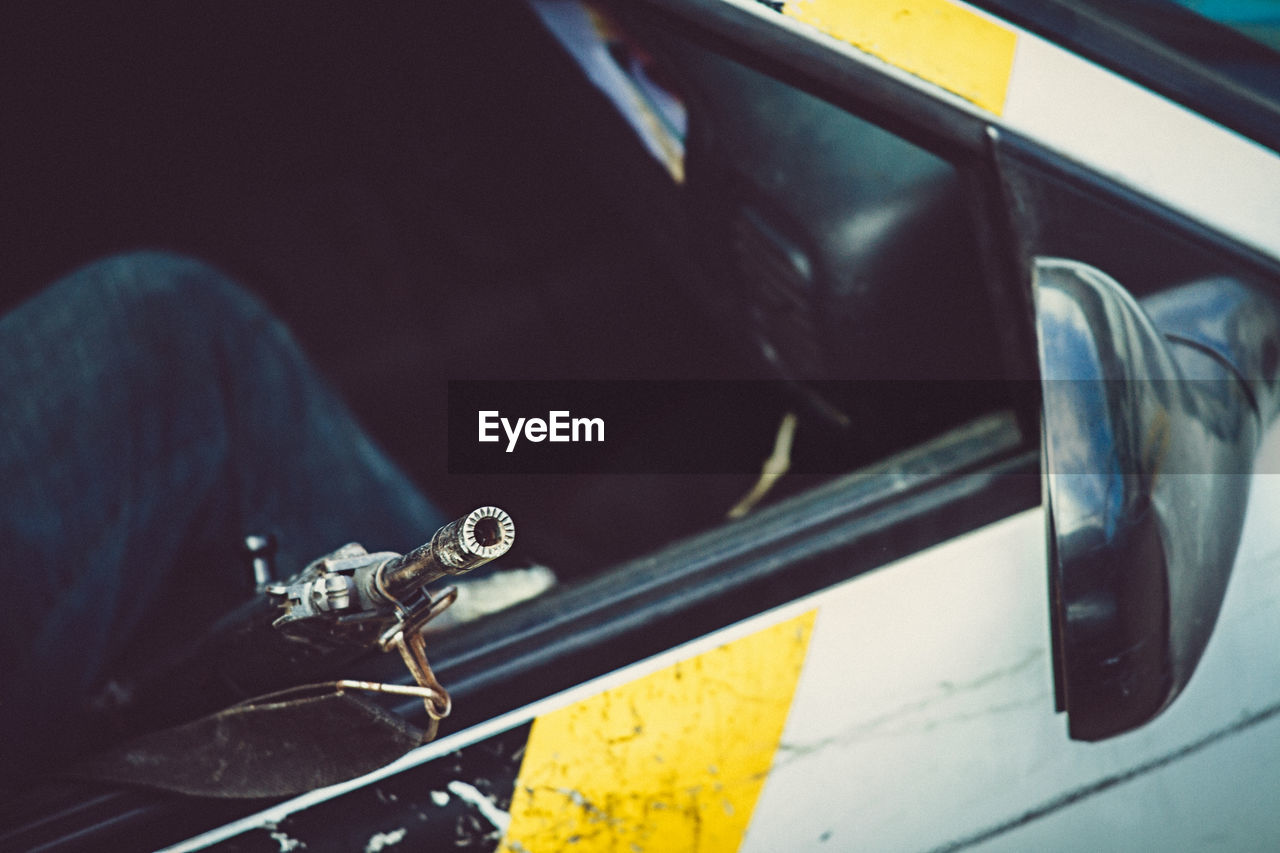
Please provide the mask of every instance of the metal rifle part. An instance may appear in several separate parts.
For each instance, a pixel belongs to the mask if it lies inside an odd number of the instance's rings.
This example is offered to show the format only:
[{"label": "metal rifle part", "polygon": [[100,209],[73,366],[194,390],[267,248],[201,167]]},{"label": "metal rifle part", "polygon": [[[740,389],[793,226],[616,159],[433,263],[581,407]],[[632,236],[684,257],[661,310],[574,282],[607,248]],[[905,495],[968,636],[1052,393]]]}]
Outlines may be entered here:
[{"label": "metal rifle part", "polygon": [[268,586],[267,591],[284,610],[272,624],[286,630],[319,626],[328,633],[353,624],[403,617],[416,597],[424,594],[425,586],[447,575],[460,575],[507,553],[515,539],[514,522],[504,510],[486,505],[441,527],[425,545],[403,555],[388,552],[368,553],[360,544],[350,543],[314,562],[289,582]]},{"label": "metal rifle part", "polygon": [[304,640],[319,636],[357,646],[378,645],[383,651],[398,650],[418,685],[425,690],[424,703],[430,722],[427,739],[433,736],[439,720],[450,713],[451,699],[435,677],[426,658],[422,628],[455,601],[458,590],[450,586],[434,597],[425,590],[427,585],[447,575],[460,575],[507,553],[514,542],[515,525],[508,513],[496,507],[485,505],[441,527],[426,544],[403,555],[387,552],[368,553],[360,544],[349,544],[312,563],[290,582],[267,587],[268,596],[284,611],[271,624],[289,636]]},{"label": "metal rifle part", "polygon": [[400,601],[426,585],[446,575],[459,575],[505,554],[514,542],[515,529],[512,519],[504,510],[486,505],[440,528],[428,543],[404,555],[383,563],[372,574],[373,590],[365,589],[365,593],[400,607]]},{"label": "metal rifle part", "polygon": [[262,593],[275,579],[274,557],[277,549],[275,537],[269,534],[252,534],[245,537],[243,541],[243,547],[251,562],[255,592]]}]

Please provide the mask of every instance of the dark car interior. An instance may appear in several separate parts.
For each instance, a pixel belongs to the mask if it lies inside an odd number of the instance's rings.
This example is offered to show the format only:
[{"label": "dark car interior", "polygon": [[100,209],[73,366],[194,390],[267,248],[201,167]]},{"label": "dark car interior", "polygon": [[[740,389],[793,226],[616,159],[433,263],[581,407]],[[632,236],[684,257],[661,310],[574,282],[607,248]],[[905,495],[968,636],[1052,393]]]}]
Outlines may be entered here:
[{"label": "dark car interior", "polygon": [[[800,499],[837,477],[908,450],[986,414],[1025,405],[1004,382],[1009,321],[998,318],[965,169],[719,48],[718,43],[618,10],[612,25],[642,50],[687,112],[682,177],[672,178],[527,5],[482,1],[444,4],[336,4],[22,6],[11,29],[17,43],[3,61],[16,99],[7,111],[4,197],[9,233],[0,246],[0,306],[8,309],[63,273],[103,255],[138,248],[165,248],[209,260],[258,294],[281,316],[368,429],[434,500],[453,514],[492,502],[518,519],[520,556],[552,566],[565,587],[724,522],[726,512],[753,486],[785,412],[798,414],[793,467],[763,502]],[[758,409],[727,418],[712,395],[655,415],[665,436],[692,422],[718,430],[740,464],[719,474],[450,474],[446,441],[446,383],[458,379],[762,380]]]},{"label": "dark car interior", "polygon": [[[758,423],[738,423],[741,475],[665,482],[657,476],[508,478],[449,476],[444,445],[444,415],[440,388],[450,379],[950,379],[1000,376],[997,341],[959,178],[948,163],[819,99],[678,37],[634,25],[686,95],[689,119],[685,185],[674,183],[526,7],[484,3],[428,9],[396,4],[375,15],[340,4],[305,10],[272,4],[246,12],[122,8],[31,11],[30,56],[12,56],[25,120],[10,123],[9,237],[4,243],[5,305],[96,256],[136,248],[169,248],[209,260],[267,299],[378,440],[438,502],[452,509],[501,499],[522,522],[522,545],[568,576],[591,571],[715,523],[753,480],[788,400],[762,401]],[[974,406],[934,404],[911,430],[848,432],[855,401],[825,399],[800,417],[796,456],[824,474],[846,470],[938,433],[976,413]],[[592,514],[634,519],[626,528],[591,523]]]}]

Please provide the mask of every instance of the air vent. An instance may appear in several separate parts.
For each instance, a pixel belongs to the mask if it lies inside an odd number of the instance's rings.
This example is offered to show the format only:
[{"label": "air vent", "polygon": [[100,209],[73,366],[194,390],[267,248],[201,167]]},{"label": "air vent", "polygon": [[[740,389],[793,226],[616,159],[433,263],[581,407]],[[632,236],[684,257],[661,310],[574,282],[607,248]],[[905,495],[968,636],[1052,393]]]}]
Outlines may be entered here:
[{"label": "air vent", "polygon": [[781,309],[793,308],[807,310],[812,281],[812,266],[804,252],[795,244],[784,237],[757,212],[748,208],[739,210],[733,221],[733,238],[735,259],[739,271],[761,305]]},{"label": "air vent", "polygon": [[749,208],[741,208],[732,221],[733,254],[736,268],[743,282],[750,307],[748,312],[767,358],[792,375],[816,377],[821,369],[821,356],[811,300],[814,289],[813,266],[805,252],[769,223],[761,213]]}]

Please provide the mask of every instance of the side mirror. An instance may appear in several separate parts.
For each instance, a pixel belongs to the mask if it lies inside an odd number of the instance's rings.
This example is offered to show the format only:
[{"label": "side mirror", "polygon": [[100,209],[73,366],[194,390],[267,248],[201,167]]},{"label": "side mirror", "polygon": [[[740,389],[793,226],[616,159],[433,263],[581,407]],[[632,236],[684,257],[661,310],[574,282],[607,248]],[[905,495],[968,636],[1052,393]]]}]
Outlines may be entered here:
[{"label": "side mirror", "polygon": [[1135,728],[1155,716],[1177,696],[1193,673],[1214,627],[1238,546],[1257,446],[1280,404],[1280,306],[1263,291],[1223,277],[1185,285],[1138,302],[1109,276],[1084,264],[1060,259],[1037,259],[1034,280],[1043,404],[1043,441],[1054,636],[1060,710],[1067,710],[1071,738],[1094,741]]}]

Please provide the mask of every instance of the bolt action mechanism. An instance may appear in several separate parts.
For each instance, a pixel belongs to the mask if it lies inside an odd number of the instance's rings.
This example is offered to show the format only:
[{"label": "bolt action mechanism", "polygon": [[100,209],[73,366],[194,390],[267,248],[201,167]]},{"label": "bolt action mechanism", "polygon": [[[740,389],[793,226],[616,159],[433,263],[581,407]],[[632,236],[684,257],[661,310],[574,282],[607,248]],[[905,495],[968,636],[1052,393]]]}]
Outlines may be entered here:
[{"label": "bolt action mechanism", "polygon": [[271,623],[289,636],[304,640],[320,635],[350,644],[398,650],[418,686],[431,722],[429,737],[451,708],[451,698],[435,677],[426,658],[423,628],[457,599],[457,587],[447,587],[433,597],[425,587],[443,577],[463,574],[509,552],[514,541],[515,527],[510,515],[496,507],[485,505],[441,527],[426,544],[403,555],[392,552],[368,553],[360,544],[350,543],[310,564],[299,575],[285,583],[265,587],[269,597],[283,612]]}]

